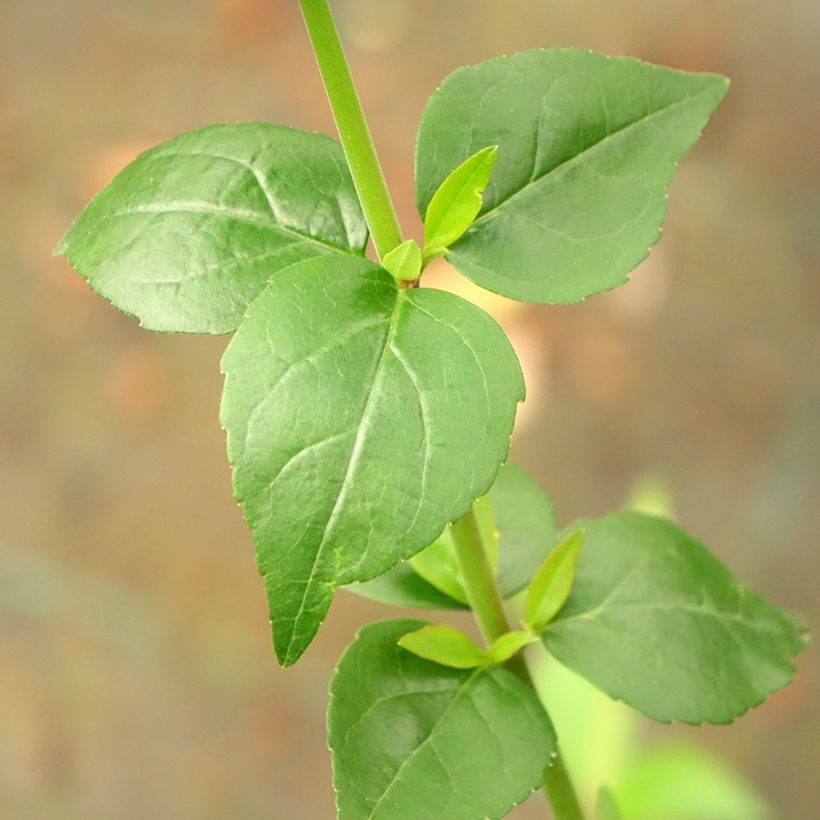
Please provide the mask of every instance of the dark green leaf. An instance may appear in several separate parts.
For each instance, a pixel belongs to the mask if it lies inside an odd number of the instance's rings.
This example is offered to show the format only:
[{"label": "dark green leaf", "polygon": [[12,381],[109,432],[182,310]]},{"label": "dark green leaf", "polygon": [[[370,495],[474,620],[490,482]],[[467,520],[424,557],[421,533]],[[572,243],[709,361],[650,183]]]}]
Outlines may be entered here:
[{"label": "dark green leaf", "polygon": [[366,226],[341,147],[327,136],[264,123],[209,126],[192,131],[146,151],[130,164],[82,212],[55,251],[66,256],[93,289],[150,330],[223,333],[236,329],[249,303],[260,293],[273,273],[294,262],[319,255],[363,254],[367,239]]},{"label": "dark green leaf", "polygon": [[487,667],[469,671],[452,669],[423,660],[397,646],[400,636],[424,625],[420,621],[394,620],[365,626],[341,659],[332,682],[328,726],[340,820],[406,820],[410,818],[445,818],[449,820],[474,820],[503,817],[536,788],[555,748],[555,738],[547,717],[532,689],[504,668]]},{"label": "dark green leaf", "polygon": [[603,518],[578,521],[572,526],[585,528],[585,540],[569,600],[543,633],[544,644],[557,659],[604,691],[662,722],[728,723],[788,683],[795,673],[791,658],[803,648],[802,637],[790,618],[759,596],[743,587],[707,549],[669,522],[636,513],[614,513]]},{"label": "dark green leaf", "polygon": [[[557,539],[557,530],[550,500],[524,471],[512,464],[505,464],[499,471],[489,495],[495,526],[499,533],[499,555],[498,582],[504,596],[509,598],[526,586],[534,572]],[[421,579],[415,584],[411,603],[408,597],[408,566],[400,563],[392,570],[374,581],[346,587],[349,591],[387,603],[403,606],[441,608],[442,593],[439,588]],[[414,557],[413,566],[424,566],[425,574],[430,578],[428,566],[431,557],[425,550]],[[445,532],[430,552],[437,553],[444,547],[450,550],[449,533]],[[460,579],[454,556],[450,551],[451,579]],[[464,608],[458,601],[450,599],[448,608]],[[448,564],[443,561],[438,565],[441,572]]]},{"label": "dark green leaf", "polygon": [[266,584],[276,652],[282,664],[292,664],[309,644],[327,610],[335,586],[373,578],[432,542],[447,522],[462,516],[476,497],[486,492],[507,450],[517,402],[523,397],[523,383],[516,357],[499,326],[478,308],[451,294],[429,289],[398,289],[389,273],[367,260],[340,256],[310,260],[280,271],[253,304],[222,359],[226,380],[220,419],[228,432],[228,456],[234,468],[234,490],[253,532],[259,567]]},{"label": "dark green leaf", "polygon": [[463,633],[452,627],[440,625],[427,625],[404,635],[398,641],[399,646],[417,656],[442,665],[458,669],[471,669],[488,663],[490,659],[488,655]]},{"label": "dark green leaf", "polygon": [[666,206],[665,189],[681,156],[691,147],[727,89],[727,80],[719,75],[684,73],[623,58],[609,58],[580,49],[529,51],[454,71],[430,98],[421,122],[416,151],[416,183],[419,211],[424,215],[438,186],[451,169],[486,146],[499,145],[498,163],[484,196],[482,212],[465,234],[449,248],[448,261],[477,284],[507,296],[533,302],[571,303],[623,283],[659,237]]},{"label": "dark green leaf", "polygon": [[447,176],[433,195],[424,217],[424,260],[440,255],[465,232],[481,209],[482,203],[481,193],[485,189],[497,156],[497,145],[483,149],[467,159]]},{"label": "dark green leaf", "polygon": [[573,583],[577,562],[583,542],[584,536],[583,530],[576,530],[565,537],[556,545],[536,572],[527,590],[524,621],[531,630],[538,631],[545,627],[565,603]]}]

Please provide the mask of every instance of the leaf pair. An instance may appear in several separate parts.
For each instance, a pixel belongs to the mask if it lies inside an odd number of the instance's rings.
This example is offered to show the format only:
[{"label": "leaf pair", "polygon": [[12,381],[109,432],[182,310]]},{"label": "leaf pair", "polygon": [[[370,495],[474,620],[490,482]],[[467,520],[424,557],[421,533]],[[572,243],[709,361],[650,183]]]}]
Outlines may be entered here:
[{"label": "leaf pair", "polygon": [[[708,550],[669,521],[633,512],[616,512],[600,518],[575,520],[562,538],[551,531],[549,541],[538,542],[533,531],[530,551],[519,553],[526,563],[540,564],[527,590],[524,621],[529,629],[540,632],[544,645],[558,660],[615,699],[622,700],[658,722],[727,723],[763,701],[767,695],[784,686],[795,674],[791,658],[803,649],[804,638],[789,617],[738,582]],[[500,567],[511,558],[504,545],[509,510],[497,488],[522,473],[506,465],[489,495],[500,532]],[[376,586],[382,600],[406,605],[406,571],[393,570]],[[411,605],[437,607],[436,599],[425,594],[413,597]],[[368,594],[370,585],[363,584],[357,590]]]},{"label": "leaf pair", "polygon": [[403,648],[418,656],[442,665],[458,669],[469,669],[487,665],[498,665],[506,662],[527,645],[538,639],[531,632],[519,630],[507,632],[494,641],[487,650],[483,650],[459,630],[448,626],[434,625],[426,625],[420,629],[402,636],[398,643]]}]

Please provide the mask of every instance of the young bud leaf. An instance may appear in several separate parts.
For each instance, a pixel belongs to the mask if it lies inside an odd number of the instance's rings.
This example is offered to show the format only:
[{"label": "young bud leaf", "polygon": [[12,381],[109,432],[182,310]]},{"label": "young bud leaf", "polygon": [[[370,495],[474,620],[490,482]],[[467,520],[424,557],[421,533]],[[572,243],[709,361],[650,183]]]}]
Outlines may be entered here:
[{"label": "young bud leaf", "polygon": [[399,646],[420,657],[451,668],[462,669],[474,668],[488,663],[490,657],[466,636],[458,630],[449,626],[427,625],[416,631],[403,635],[398,641]]},{"label": "young bud leaf", "polygon": [[418,278],[421,271],[422,261],[421,250],[414,239],[408,239],[386,254],[382,260],[383,267],[393,275],[395,279],[402,281],[410,281]]},{"label": "young bud leaf", "polygon": [[527,645],[538,640],[538,637],[529,631],[520,630],[506,633],[498,638],[487,651],[490,659],[493,664],[501,664],[508,660]]},{"label": "young bud leaf", "polygon": [[443,180],[431,199],[424,218],[424,249],[425,261],[440,255],[465,232],[482,208],[482,193],[487,184],[497,156],[497,145],[484,148],[465,160]]},{"label": "young bud leaf", "polygon": [[569,595],[572,585],[579,554],[584,540],[584,530],[576,530],[564,538],[549,554],[535,574],[527,590],[525,609],[525,621],[529,628],[535,631],[543,629],[559,611]]}]

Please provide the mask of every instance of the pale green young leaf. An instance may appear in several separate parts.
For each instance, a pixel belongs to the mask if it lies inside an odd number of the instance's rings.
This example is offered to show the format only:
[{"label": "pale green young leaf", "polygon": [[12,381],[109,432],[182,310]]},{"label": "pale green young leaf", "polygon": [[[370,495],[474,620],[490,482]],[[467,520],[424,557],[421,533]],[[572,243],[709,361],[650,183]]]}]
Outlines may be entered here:
[{"label": "pale green young leaf", "polygon": [[[462,604],[467,605],[468,601],[459,567],[456,559],[449,525],[433,543],[409,559],[409,566],[426,582],[445,595]],[[394,571],[398,571],[398,564]]]},{"label": "pale green young leaf", "polygon": [[584,530],[576,530],[565,537],[554,547],[535,574],[527,590],[524,621],[531,630],[538,631],[544,628],[562,607],[570,592],[574,578],[577,563],[584,539]]},{"label": "pale green young leaf", "polygon": [[449,521],[463,515],[475,498],[487,491],[499,464],[506,456],[517,403],[523,396],[523,380],[514,352],[500,328],[488,315],[455,295],[430,289],[398,289],[389,273],[368,260],[340,256],[307,260],[279,272],[253,304],[222,359],[226,379],[220,418],[228,433],[228,455],[234,470],[234,491],[252,531],[259,569],[265,581],[277,657],[284,666],[294,662],[309,644],[328,609],[334,587],[375,577],[430,543]]},{"label": "pale green young leaf", "polygon": [[316,256],[363,255],[368,232],[341,146],[327,136],[265,123],[207,126],[178,136],[143,153],[102,190],[82,212],[57,247],[94,290],[152,331],[226,333],[236,329],[247,307],[276,272],[294,262]]},{"label": "pale green young leaf", "polygon": [[720,75],[688,73],[650,65],[631,59],[606,57],[579,49],[532,50],[455,70],[431,96],[421,121],[416,150],[416,188],[419,213],[427,213],[435,192],[452,168],[488,145],[499,145],[497,166],[484,194],[482,211],[466,232],[451,245],[446,259],[476,284],[503,295],[532,302],[571,303],[623,283],[659,237],[666,206],[665,190],[681,157],[691,147],[727,89],[727,80]]},{"label": "pale green young leaf", "polygon": [[408,239],[386,254],[382,260],[382,266],[398,280],[407,281],[417,279],[421,272],[422,260],[421,250],[414,239]]},{"label": "pale green young leaf", "polygon": [[339,820],[406,820],[411,817],[462,820],[503,817],[537,787],[555,749],[555,737],[547,717],[532,689],[507,670],[496,666],[459,671],[417,657],[396,644],[401,636],[424,625],[421,621],[397,620],[372,624],[362,629],[341,659],[331,685],[328,725]]},{"label": "pale green young leaf", "polygon": [[518,630],[506,633],[494,641],[487,653],[491,662],[495,664],[501,664],[508,660],[529,644],[539,640],[531,631]]},{"label": "pale green young leaf", "polygon": [[[489,494],[494,527],[498,532],[498,563],[497,580],[503,596],[509,598],[526,586],[538,566],[557,540],[557,529],[550,500],[524,471],[509,463],[501,467]],[[431,584],[420,578],[409,594],[408,565],[403,562],[373,581],[344,587],[349,591],[387,603],[403,606],[417,606],[431,608],[442,608],[442,584]],[[445,583],[454,580],[460,585],[460,576],[446,530],[441,539],[448,543],[449,556],[440,561],[438,554],[428,562],[427,550],[437,553],[443,546],[437,543],[414,556],[411,564],[426,578],[430,578],[435,567],[452,566]],[[449,606],[444,608],[462,607],[467,595],[450,587]]]},{"label": "pale green young leaf", "polygon": [[[344,585],[343,590],[360,596],[384,603],[407,608],[462,610],[468,608],[465,602],[458,600],[443,592],[424,578],[410,566],[415,556],[408,561],[400,561],[391,570],[369,581]],[[417,555],[422,555],[429,547]]]},{"label": "pale green young leaf", "polygon": [[398,641],[399,646],[420,657],[442,665],[458,669],[471,669],[488,663],[490,659],[487,653],[478,647],[471,639],[455,628],[442,625],[426,625],[421,628],[403,635]]},{"label": "pale green young leaf", "polygon": [[445,254],[447,248],[465,232],[482,208],[482,193],[486,187],[497,156],[498,146],[488,146],[466,159],[446,176],[432,196],[424,214],[424,260]]},{"label": "pale green young leaf", "polygon": [[607,693],[661,722],[728,723],[788,683],[795,673],[792,659],[805,644],[800,631],[788,616],[739,583],[707,549],[668,521],[630,512],[619,512],[597,519],[577,521],[572,527],[585,530],[584,547],[578,562],[575,580],[567,602],[541,635],[547,648],[559,661]]}]

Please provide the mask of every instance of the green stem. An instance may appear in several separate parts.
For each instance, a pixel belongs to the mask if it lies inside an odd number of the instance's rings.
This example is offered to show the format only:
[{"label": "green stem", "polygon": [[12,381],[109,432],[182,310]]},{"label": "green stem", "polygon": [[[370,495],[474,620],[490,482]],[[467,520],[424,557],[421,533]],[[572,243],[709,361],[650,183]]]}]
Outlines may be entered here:
[{"label": "green stem", "polygon": [[[454,550],[468,600],[485,640],[489,644],[510,630],[500,593],[497,586],[475,510],[472,506],[466,515],[451,525]],[[584,820],[582,810],[562,758],[559,753],[544,773],[543,782],[544,790],[556,820]],[[508,663],[509,668],[535,690],[533,680],[521,654],[513,657]]]},{"label": "green stem", "polygon": [[491,644],[502,635],[510,631],[510,628],[482,537],[475,509],[471,507],[467,514],[450,526],[456,558],[469,602],[487,644]]},{"label": "green stem", "polygon": [[353,179],[380,260],[402,241],[400,227],[350,71],[329,5],[328,0],[299,0],[303,16]]}]

